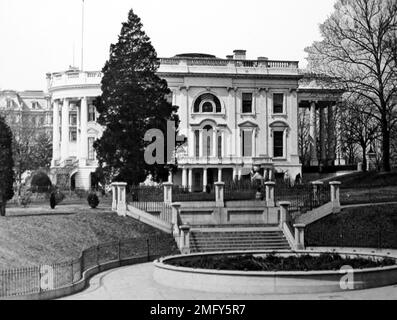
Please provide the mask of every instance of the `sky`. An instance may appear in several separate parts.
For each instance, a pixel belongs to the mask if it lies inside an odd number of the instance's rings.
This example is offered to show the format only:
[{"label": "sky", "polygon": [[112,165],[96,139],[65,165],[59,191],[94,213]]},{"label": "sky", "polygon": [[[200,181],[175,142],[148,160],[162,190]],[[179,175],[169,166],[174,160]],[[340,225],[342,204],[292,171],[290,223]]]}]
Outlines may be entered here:
[{"label": "sky", "polygon": [[[121,23],[126,21],[130,8],[141,18],[146,33],[150,37],[159,57],[171,57],[176,54],[193,52],[213,54],[223,59],[237,49],[247,49],[247,59],[254,59],[262,55],[274,60],[299,60],[301,68],[306,65],[304,48],[308,46],[314,41],[321,39],[319,26],[332,12],[335,0],[195,0],[85,0],[84,9],[85,15],[84,32],[84,70],[88,71],[101,70],[108,57],[110,44],[116,42],[121,29]],[[46,73],[66,70],[71,65],[80,66],[81,54],[82,0],[0,0],[0,90],[8,89],[17,90],[46,90]]]}]

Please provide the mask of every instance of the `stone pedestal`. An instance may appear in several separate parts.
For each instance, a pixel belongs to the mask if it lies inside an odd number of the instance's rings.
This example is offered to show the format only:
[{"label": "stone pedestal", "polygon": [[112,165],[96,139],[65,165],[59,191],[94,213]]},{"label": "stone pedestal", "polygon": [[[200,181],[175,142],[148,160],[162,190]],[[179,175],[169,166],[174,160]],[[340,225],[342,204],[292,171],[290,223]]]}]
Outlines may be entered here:
[{"label": "stone pedestal", "polygon": [[377,171],[377,164],[376,157],[376,153],[371,152],[367,154],[367,171]]},{"label": "stone pedestal", "polygon": [[164,188],[164,203],[170,205],[172,202],[172,195],[173,183],[168,182],[163,184]]},{"label": "stone pedestal", "polygon": [[182,225],[180,228],[181,232],[180,243],[180,250],[182,254],[190,254],[190,226],[188,225]]},{"label": "stone pedestal", "polygon": [[283,201],[279,203],[280,207],[280,216],[279,227],[282,228],[283,228],[284,223],[287,223],[289,220],[289,208],[291,204],[292,203],[285,201]]},{"label": "stone pedestal", "polygon": [[225,183],[221,182],[216,182],[215,185],[216,207],[224,207],[224,189]]},{"label": "stone pedestal", "polygon": [[337,181],[333,181],[335,182],[330,182],[331,201],[333,207],[333,211],[334,213],[338,213],[341,211],[340,198],[340,188],[341,182]]},{"label": "stone pedestal", "polygon": [[265,183],[266,191],[266,203],[267,207],[275,207],[274,189],[276,184],[275,183],[270,181]]},{"label": "stone pedestal", "polygon": [[295,249],[298,250],[304,250],[305,248],[305,241],[304,230],[306,226],[307,225],[301,224],[296,224],[294,225],[295,233]]}]

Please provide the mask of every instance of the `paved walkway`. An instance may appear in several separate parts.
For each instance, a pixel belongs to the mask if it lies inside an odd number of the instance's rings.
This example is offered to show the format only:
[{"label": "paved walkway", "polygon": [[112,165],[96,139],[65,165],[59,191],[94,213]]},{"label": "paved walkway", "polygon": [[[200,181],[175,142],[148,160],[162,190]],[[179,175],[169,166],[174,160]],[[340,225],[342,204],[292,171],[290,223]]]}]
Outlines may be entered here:
[{"label": "paved walkway", "polygon": [[137,265],[111,270],[98,275],[92,278],[88,289],[78,294],[63,299],[70,300],[397,300],[397,285],[388,287],[359,291],[354,291],[338,293],[324,294],[279,295],[239,295],[219,293],[210,293],[188,290],[175,289],[163,286],[155,282],[152,277],[154,266],[150,263]]}]

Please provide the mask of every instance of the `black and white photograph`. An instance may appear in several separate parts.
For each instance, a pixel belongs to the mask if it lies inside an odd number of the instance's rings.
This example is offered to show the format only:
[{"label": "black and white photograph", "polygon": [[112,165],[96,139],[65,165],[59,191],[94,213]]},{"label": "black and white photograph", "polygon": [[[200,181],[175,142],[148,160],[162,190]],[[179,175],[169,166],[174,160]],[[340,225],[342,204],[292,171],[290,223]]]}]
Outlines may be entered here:
[{"label": "black and white photograph", "polygon": [[264,301],[397,300],[397,0],[198,0],[0,0],[0,300],[114,300],[141,301],[142,319],[235,318],[257,320],[249,303]]}]

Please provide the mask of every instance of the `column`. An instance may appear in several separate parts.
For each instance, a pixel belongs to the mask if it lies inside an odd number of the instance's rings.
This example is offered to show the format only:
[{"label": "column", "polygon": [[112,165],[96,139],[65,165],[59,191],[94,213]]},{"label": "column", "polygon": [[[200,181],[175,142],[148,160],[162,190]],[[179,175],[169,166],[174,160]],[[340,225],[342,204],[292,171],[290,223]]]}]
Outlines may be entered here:
[{"label": "column", "polygon": [[60,140],[59,119],[59,101],[55,100],[53,104],[53,156],[52,158],[53,162],[53,166],[55,165],[55,161],[60,159]]},{"label": "column", "polygon": [[200,129],[199,132],[199,156],[202,157],[204,156],[204,146],[203,133],[203,129]]},{"label": "column", "polygon": [[[88,114],[88,110],[87,99],[88,98],[84,97],[81,99],[80,116],[80,132],[81,130],[80,139],[80,157],[83,162],[87,161],[88,155],[88,138],[87,134]],[[86,163],[83,164],[86,165]]]},{"label": "column", "polygon": [[326,142],[326,136],[327,132],[325,122],[325,108],[320,108],[320,140],[321,160],[321,165],[326,165],[327,156],[326,155],[327,150],[325,140]]},{"label": "column", "polygon": [[233,178],[232,176],[234,182],[235,180],[236,182],[237,176],[237,168],[235,167],[233,167]]},{"label": "column", "polygon": [[218,182],[222,182],[222,168],[218,168]]},{"label": "column", "polygon": [[317,139],[316,120],[316,104],[315,102],[311,102],[310,111],[310,137],[311,147],[310,145],[311,153],[311,159],[310,164],[316,166],[318,165],[317,152]]},{"label": "column", "polygon": [[173,183],[173,174],[171,170],[169,170],[168,181],[168,183]]},{"label": "column", "polygon": [[214,129],[213,132],[213,144],[212,142],[213,146],[213,150],[212,155],[213,157],[217,157],[217,137],[218,133],[216,129]]},{"label": "column", "polygon": [[327,155],[328,161],[328,165],[333,166],[335,165],[336,153],[336,144],[335,131],[336,131],[334,115],[334,108],[331,104],[331,106],[328,106],[328,157]]},{"label": "column", "polygon": [[63,100],[62,111],[62,115],[61,124],[62,128],[61,149],[61,159],[64,160],[68,157],[68,153],[69,135],[69,102],[68,98]]},{"label": "column", "polygon": [[190,168],[189,170],[188,177],[188,182],[189,192],[192,192],[193,182],[193,169]]},{"label": "column", "polygon": [[182,170],[182,187],[185,188],[188,186],[187,179],[187,170],[188,169],[184,168]]},{"label": "column", "polygon": [[223,130],[221,133],[221,139],[222,145],[221,150],[222,148],[221,152],[221,156],[223,157],[226,156],[227,151],[226,150],[225,132]]},{"label": "column", "polygon": [[239,168],[238,171],[238,180],[241,181],[242,177],[242,168]]},{"label": "column", "polygon": [[254,129],[252,132],[252,157],[256,157],[256,139],[257,129]]},{"label": "column", "polygon": [[208,183],[207,176],[207,168],[204,168],[203,171],[203,192],[206,192],[206,187]]}]

